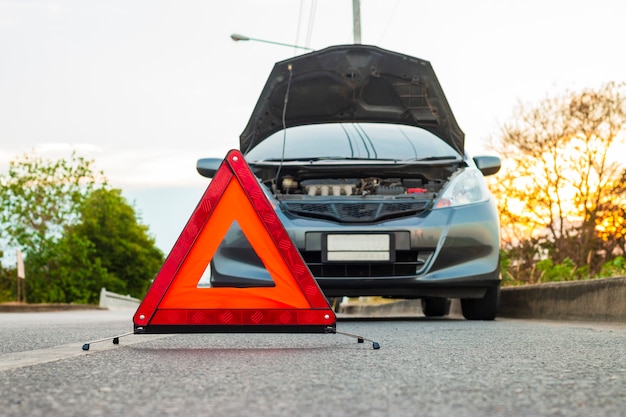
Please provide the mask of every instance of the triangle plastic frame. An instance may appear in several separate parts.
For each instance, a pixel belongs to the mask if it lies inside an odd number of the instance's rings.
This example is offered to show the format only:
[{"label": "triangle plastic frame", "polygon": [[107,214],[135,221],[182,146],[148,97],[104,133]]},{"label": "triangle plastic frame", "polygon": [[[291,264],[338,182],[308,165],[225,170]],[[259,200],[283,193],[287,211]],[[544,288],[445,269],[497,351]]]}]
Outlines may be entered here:
[{"label": "triangle plastic frame", "polygon": [[[239,151],[230,150],[205,192],[133,317],[135,333],[336,333],[336,317],[297,249],[279,219],[255,176]],[[275,287],[231,288],[210,288],[198,287],[198,283],[233,221],[237,222],[274,281]]]}]

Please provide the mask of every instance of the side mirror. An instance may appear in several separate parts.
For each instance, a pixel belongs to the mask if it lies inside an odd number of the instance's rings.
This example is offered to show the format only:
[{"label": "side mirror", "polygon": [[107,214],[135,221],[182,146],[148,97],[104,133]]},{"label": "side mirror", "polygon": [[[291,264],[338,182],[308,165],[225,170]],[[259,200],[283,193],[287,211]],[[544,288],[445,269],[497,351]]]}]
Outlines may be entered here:
[{"label": "side mirror", "polygon": [[493,156],[477,156],[473,158],[473,159],[477,167],[483,174],[485,176],[493,175],[499,171],[501,167],[501,161],[499,157]]},{"label": "side mirror", "polygon": [[205,158],[197,160],[197,169],[198,173],[204,177],[213,178],[220,166],[223,160],[218,158]]}]

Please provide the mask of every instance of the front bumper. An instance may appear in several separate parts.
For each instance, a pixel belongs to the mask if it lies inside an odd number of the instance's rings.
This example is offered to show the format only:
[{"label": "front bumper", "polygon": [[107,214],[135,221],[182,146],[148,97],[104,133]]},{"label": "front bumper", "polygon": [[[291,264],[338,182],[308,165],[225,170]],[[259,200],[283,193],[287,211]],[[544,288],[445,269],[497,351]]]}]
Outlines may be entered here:
[{"label": "front bumper", "polygon": [[[488,287],[500,285],[499,260],[499,231],[496,207],[492,201],[472,205],[434,210],[422,217],[412,217],[364,225],[343,225],[328,221],[296,217],[280,212],[276,212],[325,295],[330,297],[347,296],[383,296],[401,298],[437,297],[460,298],[481,298]],[[235,222],[213,258],[211,286],[272,286],[273,282],[267,270]],[[388,233],[392,236],[394,255],[392,262],[330,262],[323,260],[324,240],[327,233]]]}]

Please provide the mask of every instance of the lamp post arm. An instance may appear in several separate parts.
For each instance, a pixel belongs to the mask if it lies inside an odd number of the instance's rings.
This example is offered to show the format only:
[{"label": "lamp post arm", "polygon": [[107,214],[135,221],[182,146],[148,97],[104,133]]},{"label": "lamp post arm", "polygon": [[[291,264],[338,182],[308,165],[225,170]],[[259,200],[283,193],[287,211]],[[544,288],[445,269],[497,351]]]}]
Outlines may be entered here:
[{"label": "lamp post arm", "polygon": [[266,43],[283,46],[306,50],[311,51],[315,50],[314,49],[306,47],[295,45],[277,42],[266,40],[248,37],[243,35],[237,34],[232,34],[230,38],[234,41],[254,41]]}]

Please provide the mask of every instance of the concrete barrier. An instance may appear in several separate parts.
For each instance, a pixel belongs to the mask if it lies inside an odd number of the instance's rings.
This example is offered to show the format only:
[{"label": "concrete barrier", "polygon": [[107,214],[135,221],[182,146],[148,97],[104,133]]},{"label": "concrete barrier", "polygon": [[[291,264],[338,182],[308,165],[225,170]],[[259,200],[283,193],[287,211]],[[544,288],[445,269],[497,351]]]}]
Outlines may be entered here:
[{"label": "concrete barrier", "polygon": [[[626,277],[612,278],[540,284],[515,287],[503,287],[497,317],[534,319],[618,322],[626,323]],[[340,312],[347,315],[386,316],[413,316],[422,314],[420,300],[399,300],[381,304],[363,303],[355,302],[342,304]],[[453,299],[451,305],[450,316],[457,317],[462,316],[459,299]]]},{"label": "concrete barrier", "polygon": [[58,303],[46,304],[35,304],[17,303],[13,302],[11,303],[4,303],[0,304],[0,313],[19,313],[42,312],[67,311],[68,310],[96,310],[101,308],[99,306],[84,304],[62,304]]},{"label": "concrete barrier", "polygon": [[99,308],[105,308],[111,310],[116,310],[137,309],[141,301],[140,299],[134,298],[129,295],[122,295],[107,291],[106,288],[102,288],[100,293]]},{"label": "concrete barrier", "polygon": [[502,290],[498,317],[527,318],[561,320],[596,321],[626,322],[626,277],[609,278],[580,281],[559,282],[513,287],[506,287]]}]

